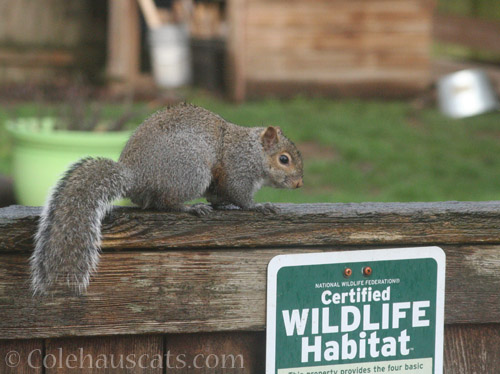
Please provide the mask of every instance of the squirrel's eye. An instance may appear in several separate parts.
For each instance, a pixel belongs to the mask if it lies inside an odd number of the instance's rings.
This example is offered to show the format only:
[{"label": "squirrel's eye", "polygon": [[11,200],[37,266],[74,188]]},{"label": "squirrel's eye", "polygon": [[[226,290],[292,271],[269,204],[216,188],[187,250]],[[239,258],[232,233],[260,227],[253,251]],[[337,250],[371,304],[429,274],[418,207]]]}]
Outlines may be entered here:
[{"label": "squirrel's eye", "polygon": [[285,165],[289,163],[289,159],[288,156],[284,155],[281,155],[279,158],[280,163],[285,164]]}]

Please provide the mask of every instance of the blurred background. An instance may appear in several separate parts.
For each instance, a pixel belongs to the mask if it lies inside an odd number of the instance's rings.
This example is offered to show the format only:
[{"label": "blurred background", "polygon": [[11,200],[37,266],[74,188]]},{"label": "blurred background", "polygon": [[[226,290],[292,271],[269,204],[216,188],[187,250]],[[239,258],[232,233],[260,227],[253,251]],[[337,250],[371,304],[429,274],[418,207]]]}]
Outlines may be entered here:
[{"label": "blurred background", "polygon": [[497,99],[500,87],[500,1],[494,0],[151,0],[0,0],[0,207],[11,204],[42,205],[48,190],[70,163],[85,155],[102,155],[116,159],[131,131],[151,112],[180,101],[188,101],[206,107],[234,123],[251,126],[278,125],[297,144],[305,159],[304,188],[292,191],[264,189],[256,196],[259,201],[292,202],[431,201],[450,200],[498,200],[500,196],[500,118]]}]

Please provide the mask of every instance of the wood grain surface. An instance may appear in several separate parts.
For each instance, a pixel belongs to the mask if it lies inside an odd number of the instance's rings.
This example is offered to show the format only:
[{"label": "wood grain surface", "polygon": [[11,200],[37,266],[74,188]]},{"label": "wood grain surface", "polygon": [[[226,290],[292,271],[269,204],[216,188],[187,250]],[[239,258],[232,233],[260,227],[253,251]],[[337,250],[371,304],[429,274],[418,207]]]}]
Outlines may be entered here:
[{"label": "wood grain surface", "polygon": [[[32,297],[28,288],[28,262],[40,208],[14,207],[0,209],[0,347],[0,373],[69,373],[67,366],[40,369],[37,355],[33,356],[36,368],[27,366],[25,360],[17,368],[9,368],[6,359],[9,352],[16,351],[25,359],[33,351],[68,359],[81,348],[95,356],[101,354],[162,354],[165,366],[165,353],[180,354],[189,362],[198,354],[209,357],[209,367],[201,368],[176,367],[166,370],[172,373],[261,373],[263,369],[265,317],[266,271],[269,260],[278,254],[439,245],[446,251],[447,259],[445,322],[445,373],[493,373],[499,367],[500,309],[500,202],[448,202],[442,203],[380,204],[375,203],[349,204],[280,205],[280,213],[269,216],[243,211],[218,212],[203,218],[182,214],[165,213],[128,208],[117,208],[106,218],[103,228],[104,237],[101,263],[86,295],[78,297],[59,291],[49,297]],[[241,354],[246,366],[221,370],[213,364],[225,354]],[[151,367],[126,369],[131,373],[157,373],[166,371]],[[113,369],[87,369],[80,373],[121,373]]]},{"label": "wood grain surface", "polygon": [[[266,269],[271,258],[278,254],[357,249],[363,248],[331,248],[313,249],[182,250],[149,252],[124,252],[104,253],[97,274],[92,280],[86,296],[77,297],[58,292],[49,298],[32,297],[28,287],[27,255],[5,254],[0,257],[0,339],[127,334],[232,331],[263,331],[265,326]],[[447,254],[446,323],[483,323],[500,321],[500,246],[443,246]]]},{"label": "wood grain surface", "polygon": [[45,374],[91,374],[95,373],[118,374],[159,374],[166,373],[163,366],[164,338],[160,335],[137,335],[133,336],[106,337],[47,339],[45,343],[45,351],[46,363]]},{"label": "wood grain surface", "polygon": [[499,372],[500,364],[500,324],[473,325],[461,325],[447,326],[445,329],[444,354],[444,374],[467,374],[476,373],[491,374]]},{"label": "wood grain surface", "polygon": [[[37,340],[0,340],[0,373],[5,374],[42,374],[42,360],[45,356],[45,373],[53,374],[78,373],[135,373],[208,374],[222,373],[231,374],[260,374],[264,372],[265,352],[265,334],[261,332],[232,332],[220,333],[183,334],[89,337]],[[500,344],[500,324],[467,324],[465,325],[447,325],[445,329],[444,350],[444,374],[496,373],[500,363],[498,348]],[[15,367],[9,367],[6,362],[14,363],[12,352],[19,353],[20,364]],[[27,360],[31,352],[31,360]]]},{"label": "wood grain surface", "polygon": [[241,332],[239,333],[216,333],[188,334],[166,335],[166,351],[170,359],[167,366],[167,372],[173,374],[216,374],[221,373],[242,374],[265,373],[265,333]]},{"label": "wood grain surface", "polygon": [[[390,245],[459,244],[500,243],[500,201],[488,202],[401,203],[321,204],[277,204],[281,212],[271,215],[264,215],[256,212],[232,211],[214,212],[208,216],[200,218],[189,214],[146,211],[134,208],[115,208],[103,223],[103,250],[144,249],[199,248],[276,247]],[[41,208],[11,206],[0,210],[0,252],[31,252],[33,244],[32,240]]]},{"label": "wood grain surface", "polygon": [[32,339],[30,340],[0,340],[0,373],[5,374],[42,374],[42,363],[44,348],[44,341],[39,339]]},{"label": "wood grain surface", "polygon": [[[413,93],[424,88],[431,83],[430,62],[430,53],[432,42],[432,14],[434,3],[428,0],[353,0],[345,1],[317,0],[313,1],[279,0],[238,0],[245,3],[244,21],[230,16],[231,34],[238,35],[238,49],[233,49],[232,58],[238,57],[244,67],[240,74],[232,73],[230,81],[244,80],[242,92],[243,97],[251,97],[266,94],[286,95],[286,86],[293,93],[315,91],[304,89],[308,86],[346,86],[343,90],[320,90],[322,94],[346,93],[379,96],[380,92],[387,96]],[[365,85],[372,85],[378,82],[379,91],[366,90]],[[393,89],[386,90],[384,84],[389,87],[398,87],[397,91]],[[230,40],[237,39],[231,35]]]}]

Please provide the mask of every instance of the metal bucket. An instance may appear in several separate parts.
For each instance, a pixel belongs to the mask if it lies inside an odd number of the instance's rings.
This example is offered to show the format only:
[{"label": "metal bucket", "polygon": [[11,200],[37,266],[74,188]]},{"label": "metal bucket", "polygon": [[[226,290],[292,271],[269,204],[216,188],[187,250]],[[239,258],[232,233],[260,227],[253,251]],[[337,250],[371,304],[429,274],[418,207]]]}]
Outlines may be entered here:
[{"label": "metal bucket", "polygon": [[482,70],[476,69],[469,69],[456,72],[442,77],[438,82],[438,98],[440,110],[447,116],[455,118],[460,118],[472,116],[499,109],[500,105],[489,80],[486,74]]},{"label": "metal bucket", "polygon": [[167,88],[173,88],[183,86],[190,83],[191,79],[191,61],[189,41],[189,33],[186,25],[165,25],[158,28],[149,30],[149,40],[153,75],[156,82],[160,87]]}]

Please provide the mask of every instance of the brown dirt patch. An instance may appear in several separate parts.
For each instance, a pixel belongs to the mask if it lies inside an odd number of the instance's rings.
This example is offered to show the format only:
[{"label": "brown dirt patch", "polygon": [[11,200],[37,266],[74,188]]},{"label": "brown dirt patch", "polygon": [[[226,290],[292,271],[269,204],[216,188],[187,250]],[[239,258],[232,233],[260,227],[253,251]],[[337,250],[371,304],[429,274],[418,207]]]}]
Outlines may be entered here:
[{"label": "brown dirt patch", "polygon": [[333,147],[321,145],[319,143],[312,141],[304,142],[298,144],[297,146],[301,153],[304,159],[319,159],[338,160],[340,157],[337,151]]}]

